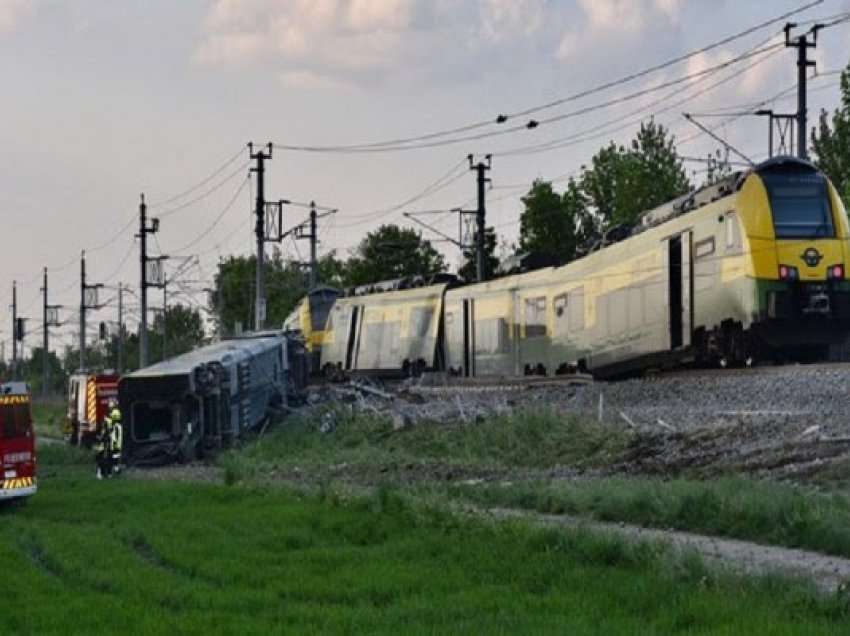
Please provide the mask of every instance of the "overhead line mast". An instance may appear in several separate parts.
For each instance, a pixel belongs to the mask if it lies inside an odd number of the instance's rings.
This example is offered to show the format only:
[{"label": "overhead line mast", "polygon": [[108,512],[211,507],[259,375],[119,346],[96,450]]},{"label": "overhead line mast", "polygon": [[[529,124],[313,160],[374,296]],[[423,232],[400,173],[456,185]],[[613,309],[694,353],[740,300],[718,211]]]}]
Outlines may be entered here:
[{"label": "overhead line mast", "polygon": [[250,159],[256,161],[256,166],[250,170],[257,174],[257,188],[255,212],[256,216],[256,224],[255,229],[257,253],[256,258],[255,304],[254,319],[255,332],[263,329],[266,315],[266,301],[264,285],[264,245],[266,241],[265,234],[265,216],[264,183],[265,161],[272,159],[272,143],[266,144],[267,152],[260,150],[255,153],[253,143],[248,144]]},{"label": "overhead line mast", "polygon": [[485,247],[486,203],[486,184],[492,181],[485,175],[491,168],[492,158],[489,154],[485,156],[485,161],[474,162],[473,154],[468,155],[470,171],[476,171],[477,193],[476,226],[476,277],[478,282],[484,281],[488,274],[485,270]]},{"label": "overhead line mast", "polygon": [[817,35],[819,30],[824,28],[824,24],[816,24],[807,32],[793,39],[790,35],[790,30],[798,25],[790,22],[785,25],[785,47],[796,48],[798,53],[797,65],[798,69],[798,99],[797,122],[797,156],[802,159],[808,159],[807,144],[807,68],[816,66],[816,62],[807,58],[808,49],[817,47]]}]

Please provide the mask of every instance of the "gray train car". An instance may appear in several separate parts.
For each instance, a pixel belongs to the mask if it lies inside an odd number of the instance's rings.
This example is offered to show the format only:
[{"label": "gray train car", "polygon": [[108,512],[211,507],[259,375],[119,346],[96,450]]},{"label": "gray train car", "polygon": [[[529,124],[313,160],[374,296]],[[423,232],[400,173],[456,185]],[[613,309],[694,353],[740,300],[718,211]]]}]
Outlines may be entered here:
[{"label": "gray train car", "polygon": [[602,376],[691,361],[710,364],[746,364],[756,358],[828,356],[829,347],[845,342],[850,334],[850,229],[843,203],[829,180],[811,163],[782,156],[646,213],[639,225],[620,238],[565,266],[540,270],[449,290],[444,301],[447,369],[460,375],[555,375],[580,369]]},{"label": "gray train car", "polygon": [[328,317],[321,354],[322,369],[326,374],[355,373],[371,373],[383,375],[412,375],[430,369],[441,368],[443,364],[441,321],[444,295],[452,281],[431,285],[402,289],[392,289],[337,299]]},{"label": "gray train car", "polygon": [[119,400],[124,417],[125,433],[124,452],[128,463],[141,464],[191,460],[206,450],[226,445],[244,433],[258,428],[274,410],[286,405],[290,393],[306,380],[290,373],[299,352],[292,349],[294,341],[277,332],[266,332],[220,341],[126,375],[119,381]]}]

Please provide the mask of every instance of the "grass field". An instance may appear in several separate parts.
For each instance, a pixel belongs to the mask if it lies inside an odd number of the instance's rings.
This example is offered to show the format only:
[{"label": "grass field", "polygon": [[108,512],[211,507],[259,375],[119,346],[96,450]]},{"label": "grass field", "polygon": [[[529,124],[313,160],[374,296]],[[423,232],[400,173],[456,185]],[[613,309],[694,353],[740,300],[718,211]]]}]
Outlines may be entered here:
[{"label": "grass field", "polygon": [[604,521],[624,521],[650,527],[672,528],[754,541],[766,544],[804,548],[828,554],[850,557],[850,499],[844,494],[823,492],[790,484],[774,483],[734,477],[703,481],[681,479],[616,478],[578,480],[555,485],[534,482],[508,485],[452,485],[444,490],[452,496],[483,505],[527,509],[547,513],[581,515]]},{"label": "grass field", "polygon": [[396,431],[389,420],[368,414],[352,414],[343,408],[328,410],[336,428],[328,434],[320,431],[321,418],[293,417],[260,440],[222,458],[221,462],[237,479],[294,466],[321,471],[332,465],[345,464],[370,468],[377,475],[403,465],[426,466],[435,465],[488,470],[542,469],[562,465],[586,467],[606,464],[623,451],[630,437],[620,429],[608,428],[544,410],[494,418],[486,422],[467,425],[451,423],[414,426]]},{"label": "grass field", "polygon": [[59,438],[63,436],[62,424],[65,416],[66,403],[60,398],[45,400],[35,399],[32,404],[32,415],[34,427],[37,435],[40,436]]},{"label": "grass field", "polygon": [[95,482],[86,453],[58,447],[43,449],[41,492],[24,505],[0,508],[0,568],[6,581],[0,621],[3,634],[106,633],[346,633],[769,634],[838,634],[846,627],[850,612],[844,598],[820,598],[801,585],[781,579],[747,580],[709,573],[696,558],[671,556],[664,548],[646,544],[633,545],[579,531],[536,530],[516,523],[492,525],[414,506],[384,488],[368,499],[345,502],[331,495],[308,498],[276,489],[125,479]]},{"label": "grass field", "polygon": [[[604,521],[621,521],[665,529],[672,528],[811,550],[850,558],[850,497],[845,490],[839,492],[731,476],[714,480],[626,477],[584,478],[559,482],[540,481],[538,470],[561,466],[598,468],[619,460],[630,439],[630,434],[544,411],[506,416],[468,426],[453,424],[419,425],[396,431],[387,420],[335,411],[336,428],[331,432],[319,432],[320,419],[292,419],[266,436],[220,458],[230,482],[262,482],[266,476],[280,472],[291,477],[293,466],[316,481],[348,481],[356,485],[368,485],[391,480],[398,484],[483,505],[513,507],[549,513],[580,515]],[[465,484],[466,478],[480,475],[490,478],[485,483]]]}]

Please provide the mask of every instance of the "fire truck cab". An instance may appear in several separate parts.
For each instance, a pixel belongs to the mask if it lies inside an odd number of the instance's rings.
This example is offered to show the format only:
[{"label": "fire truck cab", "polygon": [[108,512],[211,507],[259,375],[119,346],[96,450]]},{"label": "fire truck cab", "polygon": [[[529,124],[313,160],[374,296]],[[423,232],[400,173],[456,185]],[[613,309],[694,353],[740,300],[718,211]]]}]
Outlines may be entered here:
[{"label": "fire truck cab", "polygon": [[0,385],[0,501],[33,495],[37,491],[36,470],[35,437],[32,425],[30,391],[25,382],[11,382]]},{"label": "fire truck cab", "polygon": [[96,374],[79,373],[71,376],[68,383],[68,405],[65,423],[65,431],[66,439],[72,444],[81,445],[93,443],[99,431],[108,412],[108,404],[111,399],[118,399],[118,385],[119,375],[107,372]]}]

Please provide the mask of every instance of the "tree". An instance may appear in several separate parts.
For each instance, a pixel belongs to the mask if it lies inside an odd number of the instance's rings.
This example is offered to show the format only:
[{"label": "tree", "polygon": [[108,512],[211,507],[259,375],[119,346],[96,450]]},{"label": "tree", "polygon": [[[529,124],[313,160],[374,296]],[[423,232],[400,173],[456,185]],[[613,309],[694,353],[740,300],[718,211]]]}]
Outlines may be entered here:
[{"label": "tree", "polygon": [[816,163],[828,176],[844,200],[846,206],[850,209],[850,63],[841,75],[841,102],[830,118],[826,110],[821,111],[818,128],[812,130],[812,147],[816,157]]},{"label": "tree", "polygon": [[575,180],[571,178],[562,196],[555,192],[550,182],[535,181],[528,193],[522,200],[525,208],[521,216],[519,251],[532,254],[551,262],[560,264],[574,260],[577,247],[593,233],[595,224],[593,218],[588,209],[586,197]]},{"label": "tree", "polygon": [[202,317],[199,310],[187,307],[181,304],[175,304],[168,307],[163,317],[163,312],[158,312],[154,319],[149,339],[150,359],[154,362],[169,358],[192,350],[203,344],[205,340],[205,335]]},{"label": "tree", "polygon": [[[43,347],[34,347],[29,358],[19,361],[18,377],[29,384],[34,395],[41,395],[43,385]],[[60,359],[54,351],[49,351],[47,357],[49,372],[49,380],[48,393],[64,393],[66,374]]]},{"label": "tree", "polygon": [[[221,335],[230,335],[236,332],[238,324],[245,331],[253,329],[254,315],[256,256],[231,256],[221,263],[215,278],[214,292],[210,295],[209,304],[210,310],[215,317],[216,331]],[[270,258],[266,259],[264,266],[264,277],[266,301],[266,317],[265,324],[270,326],[281,325],[288,314],[307,291],[306,273],[298,263],[284,260],[276,248]],[[221,315],[217,312],[221,307]]]},{"label": "tree", "polygon": [[[499,260],[495,254],[498,242],[495,228],[488,226],[485,230],[484,240],[485,238],[484,279],[488,278],[495,272],[499,265]],[[458,275],[465,280],[469,281],[473,281],[477,280],[477,253],[475,247],[477,236],[477,232],[475,232],[472,239],[472,246],[463,250],[463,254],[464,262],[458,270]]]},{"label": "tree", "polygon": [[346,264],[346,284],[352,286],[417,275],[441,273],[446,271],[446,266],[443,256],[433,247],[431,243],[414,230],[390,224],[381,226],[378,230],[369,233],[360,243]]},{"label": "tree", "polygon": [[682,162],[675,148],[675,139],[664,127],[651,120],[643,124],[628,148],[611,143],[599,151],[592,159],[590,167],[583,167],[580,185],[581,190],[588,200],[589,209],[598,217],[604,229],[624,223],[629,224],[635,223],[642,213],[688,192],[691,186]]}]

